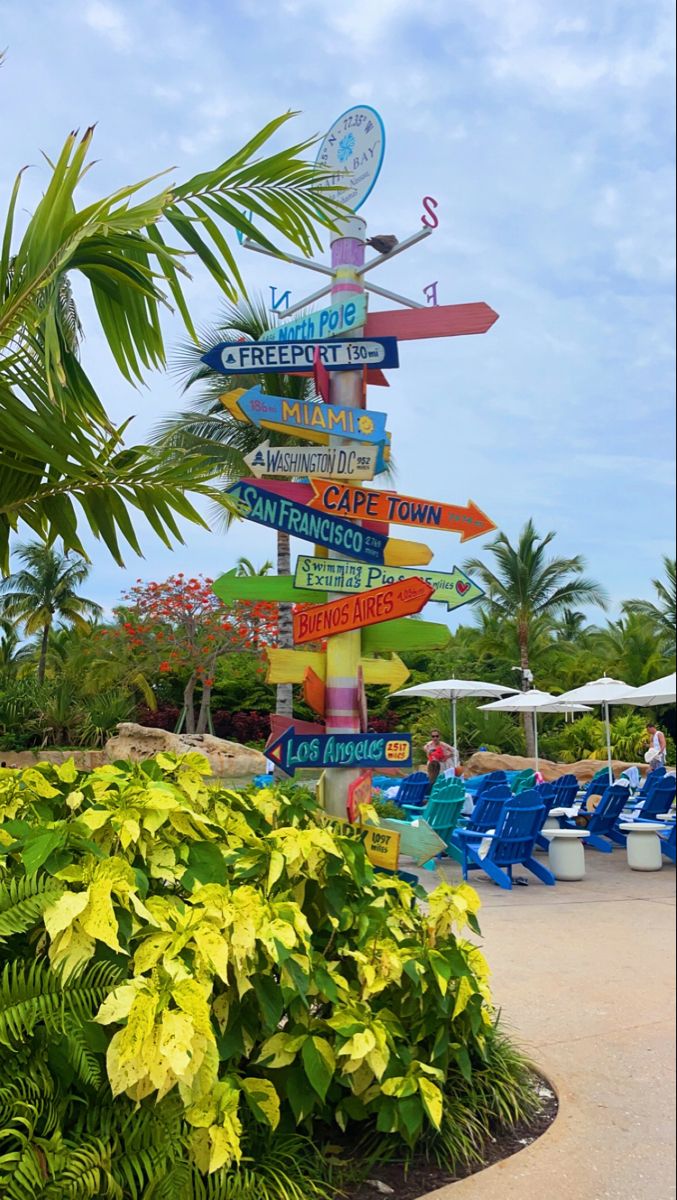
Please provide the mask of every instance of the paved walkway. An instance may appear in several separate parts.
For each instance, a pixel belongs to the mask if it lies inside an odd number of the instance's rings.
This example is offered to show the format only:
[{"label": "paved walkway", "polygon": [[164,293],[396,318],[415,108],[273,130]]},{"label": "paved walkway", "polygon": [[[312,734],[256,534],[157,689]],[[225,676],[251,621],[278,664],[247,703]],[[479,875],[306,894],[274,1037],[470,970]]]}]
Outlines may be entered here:
[{"label": "paved walkway", "polygon": [[[624,851],[620,849],[608,856],[587,850],[587,880],[548,888],[537,882],[503,893],[481,874],[472,873],[483,903],[480,915],[485,951],[493,971],[494,998],[511,1030],[556,1086],[560,1101],[559,1115],[546,1135],[515,1156],[464,1181],[432,1192],[427,1200],[647,1200],[671,1200],[675,1195],[675,868],[666,862],[660,873],[637,873],[628,869]],[[461,872],[453,864],[443,869],[446,877],[456,880]],[[425,887],[435,886],[435,875],[420,871]]]}]

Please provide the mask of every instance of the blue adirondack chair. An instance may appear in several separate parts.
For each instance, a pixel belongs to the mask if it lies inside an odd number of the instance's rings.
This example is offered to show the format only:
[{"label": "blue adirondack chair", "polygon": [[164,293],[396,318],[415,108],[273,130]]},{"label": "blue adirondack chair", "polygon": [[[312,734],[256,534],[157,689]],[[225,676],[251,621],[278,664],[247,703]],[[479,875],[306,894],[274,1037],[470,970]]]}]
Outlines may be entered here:
[{"label": "blue adirondack chair", "polygon": [[676,862],[677,834],[677,823],[672,821],[669,831],[659,835],[661,846],[662,854],[668,858],[674,863]]},{"label": "blue adirondack chair", "polygon": [[508,782],[506,772],[502,771],[496,771],[480,776],[478,776],[464,780],[466,791],[471,793],[477,798],[485,790],[489,787]]},{"label": "blue adirondack chair", "polygon": [[553,786],[556,793],[558,807],[572,807],[576,799],[579,789],[579,784],[575,775],[571,774],[566,774],[553,781]]},{"label": "blue adirondack chair", "polygon": [[426,772],[414,772],[402,781],[393,802],[401,807],[416,807],[420,808],[424,805],[430,786],[430,782]]},{"label": "blue adirondack chair", "polygon": [[659,816],[669,812],[674,801],[677,789],[677,782],[674,776],[666,775],[659,779],[642,801],[644,789],[633,799],[628,807],[632,807],[635,812],[637,807],[641,802],[641,808],[636,814],[636,819],[649,820],[654,820]]},{"label": "blue adirondack chair", "polygon": [[496,829],[506,803],[513,796],[508,785],[504,784],[489,789],[476,803],[471,816],[463,819],[452,838],[453,844],[461,850],[461,843],[457,836],[461,829],[478,834],[482,836],[485,832]]},{"label": "blue adirondack chair", "polygon": [[604,767],[597,771],[582,793],[581,800],[581,805],[584,809],[591,796],[602,796],[604,792],[609,785],[609,777],[608,768]]},{"label": "blue adirondack chair", "polygon": [[[622,785],[614,784],[606,788],[599,803],[590,816],[587,828],[589,835],[585,844],[604,853],[612,853],[615,844],[625,848],[626,838],[616,827],[628,800],[628,789]],[[565,818],[560,818],[561,827],[576,828],[575,822]]]},{"label": "blue adirondack chair", "polygon": [[[498,824],[494,833],[481,836],[467,829],[457,830],[455,836],[461,846],[463,877],[467,880],[469,872],[476,869],[484,871],[498,886],[508,890],[512,888],[512,872],[514,866],[522,866],[548,886],[554,886],[555,878],[551,871],[534,857],[534,846],[545,817],[545,807],[536,799],[533,791],[512,797],[504,803]],[[483,858],[479,851],[486,838],[491,843]]]}]

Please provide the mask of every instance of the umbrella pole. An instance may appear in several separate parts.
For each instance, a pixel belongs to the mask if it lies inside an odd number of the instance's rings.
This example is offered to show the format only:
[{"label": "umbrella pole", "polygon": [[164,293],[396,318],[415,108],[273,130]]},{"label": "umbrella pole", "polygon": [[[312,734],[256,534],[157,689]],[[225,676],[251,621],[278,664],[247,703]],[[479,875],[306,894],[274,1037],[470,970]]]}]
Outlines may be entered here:
[{"label": "umbrella pole", "polygon": [[455,765],[459,765],[460,761],[460,757],[457,746],[457,711],[456,706],[457,704],[456,697],[452,697],[452,742],[455,753]]},{"label": "umbrella pole", "polygon": [[608,762],[608,771],[609,785],[613,784],[612,752],[611,747],[611,739],[610,724],[609,707],[608,702],[604,701],[604,714],[606,727]]},{"label": "umbrella pole", "polygon": [[537,772],[539,769],[539,757],[538,734],[538,725],[536,712],[534,709],[533,716],[534,744],[535,746],[535,768]]}]

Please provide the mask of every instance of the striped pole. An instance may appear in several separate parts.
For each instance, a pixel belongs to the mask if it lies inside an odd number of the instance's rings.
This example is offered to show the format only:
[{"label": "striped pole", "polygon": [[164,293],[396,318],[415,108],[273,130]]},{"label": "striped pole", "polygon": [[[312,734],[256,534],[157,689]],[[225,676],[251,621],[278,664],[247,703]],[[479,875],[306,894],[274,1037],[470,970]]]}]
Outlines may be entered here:
[{"label": "striped pole", "polygon": [[[327,642],[327,663],[325,705],[326,733],[360,733],[358,696],[358,673],[361,645],[361,632],[357,630],[331,636]],[[364,264],[366,224],[360,217],[354,216],[346,221],[340,232],[334,235],[331,244],[331,264],[334,275],[332,302],[348,299],[350,294],[363,294],[364,288],[356,270]],[[325,807],[334,816],[346,818],[349,783],[359,776],[359,769],[332,768],[325,771]],[[330,383],[330,403],[359,408],[364,406],[363,371],[331,372]],[[347,445],[349,440],[331,437],[330,445]],[[350,331],[359,336],[365,331],[361,328]],[[342,557],[333,551],[329,557]]]}]

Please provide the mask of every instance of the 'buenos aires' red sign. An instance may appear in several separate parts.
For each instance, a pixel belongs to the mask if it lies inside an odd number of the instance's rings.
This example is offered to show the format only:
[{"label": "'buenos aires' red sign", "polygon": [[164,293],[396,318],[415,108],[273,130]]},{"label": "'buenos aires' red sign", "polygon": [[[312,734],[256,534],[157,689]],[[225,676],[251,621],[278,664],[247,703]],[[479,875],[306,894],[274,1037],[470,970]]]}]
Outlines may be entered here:
[{"label": "'buenos aires' red sign", "polygon": [[420,612],[435,590],[421,578],[414,577],[367,591],[357,595],[347,595],[326,604],[306,608],[293,615],[294,639],[296,644],[314,641],[332,635],[391,620]]}]

